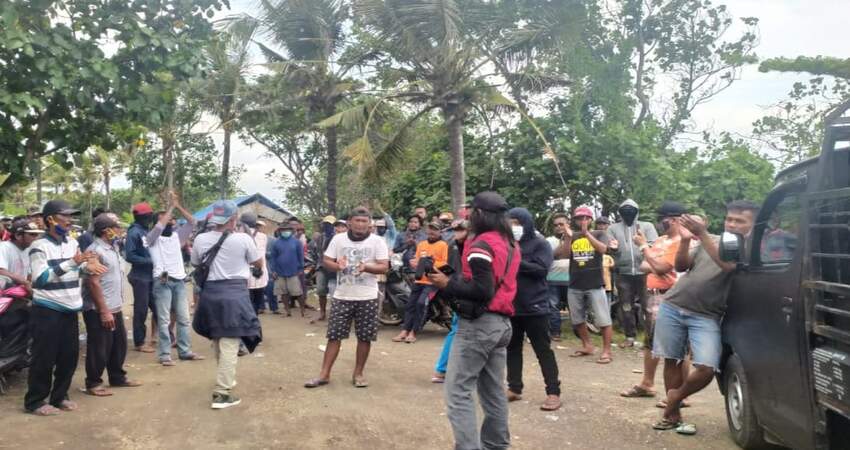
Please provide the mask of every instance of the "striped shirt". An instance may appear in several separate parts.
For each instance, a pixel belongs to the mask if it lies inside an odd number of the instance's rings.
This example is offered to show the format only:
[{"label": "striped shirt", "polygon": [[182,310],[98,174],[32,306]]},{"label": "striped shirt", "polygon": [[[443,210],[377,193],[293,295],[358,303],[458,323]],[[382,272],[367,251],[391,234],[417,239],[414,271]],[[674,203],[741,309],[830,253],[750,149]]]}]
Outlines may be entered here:
[{"label": "striped shirt", "polygon": [[83,305],[81,294],[79,273],[81,266],[74,262],[73,258],[78,250],[78,242],[73,239],[65,239],[61,242],[55,240],[51,235],[46,235],[33,243],[28,250],[31,272],[33,280],[33,304],[62,312],[75,312],[81,310]]}]

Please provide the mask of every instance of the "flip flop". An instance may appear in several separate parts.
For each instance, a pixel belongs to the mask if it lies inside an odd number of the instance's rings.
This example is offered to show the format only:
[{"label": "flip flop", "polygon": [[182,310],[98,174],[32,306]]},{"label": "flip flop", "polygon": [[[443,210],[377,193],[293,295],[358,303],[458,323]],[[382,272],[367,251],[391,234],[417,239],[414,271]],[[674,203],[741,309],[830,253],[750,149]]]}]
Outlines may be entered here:
[{"label": "flip flop", "polygon": [[329,384],[329,380],[323,380],[318,378],[314,378],[307,381],[304,385],[305,388],[315,388]]},{"label": "flip flop", "polygon": [[133,380],[126,380],[122,383],[118,384],[110,384],[110,387],[119,388],[127,388],[138,387],[144,385],[141,382]]},{"label": "flip flop", "polygon": [[397,337],[393,337],[392,340],[394,342],[404,342],[406,338],[407,337],[403,337],[395,336]]},{"label": "flip flop", "polygon": [[608,356],[603,356],[594,361],[598,364],[608,364],[612,362],[613,361],[612,357]]},{"label": "flip flop", "polygon": [[683,435],[691,436],[696,434],[697,430],[695,425],[690,423],[682,423],[677,427],[675,429],[676,433]]},{"label": "flip flop", "polygon": [[356,378],[352,378],[352,384],[357,388],[366,388],[370,385],[369,384],[363,377],[354,377]]},{"label": "flip flop", "polygon": [[408,336],[408,337],[404,339],[404,342],[410,344],[415,343],[417,339],[418,338]]},{"label": "flip flop", "polygon": [[620,396],[628,398],[634,398],[655,397],[656,391],[647,389],[639,385],[634,385],[629,389],[620,393]]},{"label": "flip flop", "polygon": [[663,418],[659,421],[652,425],[652,428],[656,430],[665,431],[675,429],[683,423],[680,421],[672,421],[668,419]]},{"label": "flip flop", "polygon": [[206,358],[202,356],[194,353],[191,354],[184,357],[180,357],[179,359],[185,361],[198,361],[203,360]]},{"label": "flip flop", "polygon": [[434,376],[431,378],[431,382],[436,384],[440,384],[445,383],[445,377]]},{"label": "flip flop", "polygon": [[80,392],[93,396],[98,397],[105,397],[112,396],[114,393],[102,386],[97,386],[92,388],[79,388]]},{"label": "flip flop", "polygon": [[572,353],[569,357],[582,357],[589,356],[593,355],[593,351],[588,352],[584,350],[577,350]]},{"label": "flip flop", "polygon": [[[667,405],[666,399],[662,399],[657,402],[655,406],[660,409],[664,409],[668,406]],[[691,404],[685,400],[684,400],[680,402],[680,408],[686,408],[691,407]]]}]

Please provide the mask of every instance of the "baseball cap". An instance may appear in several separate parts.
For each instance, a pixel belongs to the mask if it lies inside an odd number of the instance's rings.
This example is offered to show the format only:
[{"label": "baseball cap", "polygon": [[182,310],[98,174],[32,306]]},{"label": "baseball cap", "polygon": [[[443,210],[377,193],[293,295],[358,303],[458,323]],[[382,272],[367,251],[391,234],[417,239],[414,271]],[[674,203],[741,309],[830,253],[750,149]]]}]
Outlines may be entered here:
[{"label": "baseball cap", "polygon": [[384,219],[378,219],[376,220],[375,221],[375,226],[378,227],[386,227],[386,220]]},{"label": "baseball cap", "polygon": [[265,226],[268,224],[262,220],[257,220],[256,223],[257,226]]},{"label": "baseball cap", "polygon": [[606,217],[605,216],[601,216],[597,218],[596,217],[595,222],[598,224],[610,224],[610,220]]},{"label": "baseball cap", "polygon": [[326,223],[333,224],[337,222],[337,218],[332,215],[326,215],[322,220],[323,223]]},{"label": "baseball cap", "polygon": [[371,219],[371,214],[368,208],[361,206],[352,209],[349,215],[349,218],[358,217],[364,217],[364,216]]},{"label": "baseball cap", "polygon": [[428,227],[435,230],[441,230],[443,225],[439,222],[433,221],[427,224],[427,228]]},{"label": "baseball cap", "polygon": [[14,234],[20,233],[39,234],[43,234],[44,230],[39,229],[37,225],[33,222],[28,219],[19,219],[12,222],[11,232]]},{"label": "baseball cap", "polygon": [[659,208],[657,211],[657,215],[660,217],[674,217],[681,216],[687,212],[687,208],[682,204],[678,202],[672,201],[665,201]]},{"label": "baseball cap", "polygon": [[508,205],[504,198],[496,192],[490,191],[485,191],[477,194],[473,199],[472,204],[473,208],[481,209],[481,210],[493,212],[504,212],[508,210]]},{"label": "baseball cap", "polygon": [[40,208],[36,206],[32,206],[28,208],[27,216],[30,217],[42,216],[42,213]]},{"label": "baseball cap", "polygon": [[339,219],[334,222],[334,226],[341,225],[348,226],[347,221],[342,219]]},{"label": "baseball cap", "polygon": [[240,221],[244,224],[252,228],[256,228],[258,219],[256,214],[252,212],[246,212],[240,215]]},{"label": "baseball cap", "polygon": [[444,212],[439,215],[439,219],[442,220],[448,220],[450,221],[454,219],[453,214],[449,212]]},{"label": "baseball cap", "polygon": [[45,204],[42,211],[42,215],[46,217],[58,214],[67,215],[75,215],[80,214],[80,211],[71,207],[69,203],[60,199],[49,201]]},{"label": "baseball cap", "polygon": [[237,214],[238,208],[234,201],[227,200],[217,200],[212,207],[212,215],[209,220],[209,222],[217,225],[222,225],[228,222],[231,218]]},{"label": "baseball cap", "polygon": [[573,217],[577,217],[582,216],[587,217],[594,218],[594,214],[592,210],[592,209],[587,206],[581,206],[577,208],[576,208],[573,213]]},{"label": "baseball cap", "polygon": [[93,230],[95,234],[100,234],[104,230],[108,228],[122,227],[116,215],[112,213],[104,213],[99,215],[94,219],[93,224]]},{"label": "baseball cap", "polygon": [[152,214],[153,210],[151,206],[146,202],[142,202],[137,204],[132,207],[132,211],[133,215],[141,215]]}]

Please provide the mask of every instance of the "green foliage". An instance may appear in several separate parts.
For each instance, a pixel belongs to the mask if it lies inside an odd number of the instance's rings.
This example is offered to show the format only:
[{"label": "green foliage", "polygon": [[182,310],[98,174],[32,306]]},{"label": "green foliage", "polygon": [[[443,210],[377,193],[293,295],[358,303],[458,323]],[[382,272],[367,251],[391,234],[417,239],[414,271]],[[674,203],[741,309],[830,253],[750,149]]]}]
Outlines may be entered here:
[{"label": "green foliage", "polygon": [[[199,49],[212,29],[206,17],[222,5],[220,0],[152,0],[103,2],[91,0],[23,0],[0,2],[0,132],[0,172],[11,174],[3,186],[23,181],[31,172],[33,162],[44,155],[53,154],[65,165],[71,164],[71,154],[80,153],[94,145],[112,151],[123,142],[125,124],[140,123],[156,127],[169,113],[175,97],[174,83],[196,75],[201,61]],[[112,43],[107,54],[103,46]]]},{"label": "green foliage", "polygon": [[815,75],[825,75],[839,78],[850,79],[850,59],[845,59],[821,56],[813,57],[799,56],[795,59],[783,58],[772,58],[765,60],[760,64],[759,69],[762,72],[774,71],[787,72],[803,72]]}]

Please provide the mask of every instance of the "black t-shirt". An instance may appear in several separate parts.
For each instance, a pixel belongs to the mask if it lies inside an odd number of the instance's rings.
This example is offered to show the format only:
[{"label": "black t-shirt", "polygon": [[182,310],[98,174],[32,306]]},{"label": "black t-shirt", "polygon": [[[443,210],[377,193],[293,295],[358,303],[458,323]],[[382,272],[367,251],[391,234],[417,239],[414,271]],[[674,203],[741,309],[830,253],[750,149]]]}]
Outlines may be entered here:
[{"label": "black t-shirt", "polygon": [[[602,265],[603,261],[603,254],[597,252],[590,242],[585,236],[581,238],[574,239],[571,244],[570,267],[570,282],[569,286],[574,289],[585,290],[596,289],[604,286],[604,282]],[[608,241],[608,237],[607,233],[600,231],[592,231],[594,237],[607,245]]]}]

